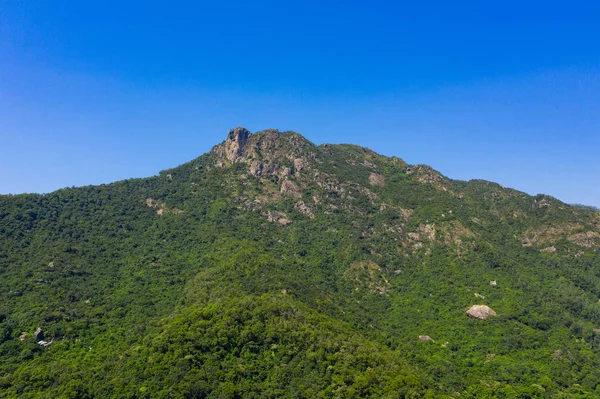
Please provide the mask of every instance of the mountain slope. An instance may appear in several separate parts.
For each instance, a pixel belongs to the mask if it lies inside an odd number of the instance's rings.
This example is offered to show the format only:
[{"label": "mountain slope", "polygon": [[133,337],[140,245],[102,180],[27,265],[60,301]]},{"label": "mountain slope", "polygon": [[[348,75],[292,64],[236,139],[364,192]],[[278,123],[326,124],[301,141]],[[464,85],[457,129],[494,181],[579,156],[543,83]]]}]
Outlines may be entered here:
[{"label": "mountain slope", "polygon": [[[63,190],[46,195],[0,196],[0,313],[0,397],[456,397],[597,397],[600,393],[600,337],[595,329],[600,327],[600,214],[594,210],[571,206],[544,195],[532,196],[485,181],[453,181],[424,165],[413,166],[354,145],[313,145],[297,133],[269,130],[253,134],[237,127],[212,151],[192,161],[151,178]],[[465,312],[473,305],[487,305],[498,314],[484,320],[468,318]],[[32,333],[41,326],[49,347],[38,345]]]}]

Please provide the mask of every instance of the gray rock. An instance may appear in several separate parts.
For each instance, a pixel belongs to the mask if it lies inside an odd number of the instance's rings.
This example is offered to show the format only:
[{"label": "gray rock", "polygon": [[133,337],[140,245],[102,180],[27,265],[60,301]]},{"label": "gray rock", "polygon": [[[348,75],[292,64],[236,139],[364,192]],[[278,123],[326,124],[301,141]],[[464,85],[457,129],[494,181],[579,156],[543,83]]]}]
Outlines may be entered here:
[{"label": "gray rock", "polygon": [[496,316],[496,312],[487,306],[485,305],[474,305],[466,311],[467,315],[472,318],[479,319],[485,319],[491,316]]}]

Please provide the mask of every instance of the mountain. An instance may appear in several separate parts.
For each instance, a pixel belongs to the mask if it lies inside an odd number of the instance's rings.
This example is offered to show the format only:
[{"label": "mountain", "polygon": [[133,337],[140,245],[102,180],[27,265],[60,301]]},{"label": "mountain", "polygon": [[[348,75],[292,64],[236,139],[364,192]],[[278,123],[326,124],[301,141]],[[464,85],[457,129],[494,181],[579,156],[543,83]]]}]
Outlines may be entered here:
[{"label": "mountain", "polygon": [[532,196],[485,181],[454,181],[425,165],[411,165],[355,145],[315,145],[296,133],[268,130],[252,134],[242,127],[231,130],[225,141],[197,159],[149,178],[127,180],[105,185],[62,189],[50,194],[0,195],[0,398],[600,398],[600,213],[593,209],[569,205],[547,195]]}]

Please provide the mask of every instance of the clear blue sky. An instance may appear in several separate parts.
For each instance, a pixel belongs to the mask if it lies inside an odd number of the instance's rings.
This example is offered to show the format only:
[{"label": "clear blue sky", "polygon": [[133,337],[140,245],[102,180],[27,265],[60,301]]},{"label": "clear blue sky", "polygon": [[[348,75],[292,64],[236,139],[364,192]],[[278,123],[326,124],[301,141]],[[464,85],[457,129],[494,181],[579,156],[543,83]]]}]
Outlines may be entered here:
[{"label": "clear blue sky", "polygon": [[316,143],[354,143],[416,163],[427,163],[453,179],[485,178],[532,194],[547,193],[564,201],[600,205],[600,3],[592,1],[447,2],[355,1],[138,2],[8,1],[0,2],[0,193],[47,192],[66,186],[104,183],[131,177],[145,177],[199,156],[224,139],[228,130],[240,124],[254,131],[272,127],[298,131]]}]

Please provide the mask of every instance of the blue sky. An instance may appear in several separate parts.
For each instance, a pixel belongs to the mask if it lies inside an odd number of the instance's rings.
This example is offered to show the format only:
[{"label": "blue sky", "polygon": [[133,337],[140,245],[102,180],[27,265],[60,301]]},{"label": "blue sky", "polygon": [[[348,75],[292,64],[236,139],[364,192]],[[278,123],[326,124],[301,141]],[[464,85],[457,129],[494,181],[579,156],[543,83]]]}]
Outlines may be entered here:
[{"label": "blue sky", "polygon": [[600,5],[595,2],[433,2],[352,1],[144,2],[0,1],[0,189],[0,193],[48,192],[65,186],[95,184],[151,175],[199,156],[224,139],[229,128],[242,125],[254,131],[272,127],[298,131],[316,143],[354,143],[416,163],[427,163],[453,179],[483,178],[533,194],[545,192],[564,201],[600,205]]}]

